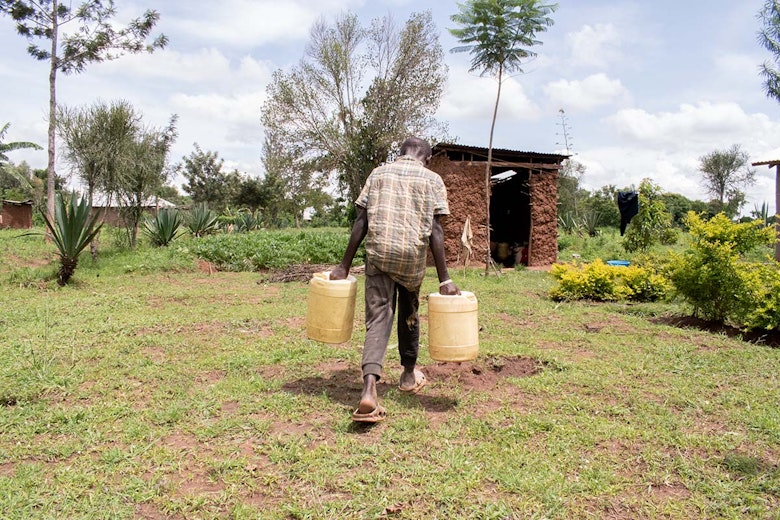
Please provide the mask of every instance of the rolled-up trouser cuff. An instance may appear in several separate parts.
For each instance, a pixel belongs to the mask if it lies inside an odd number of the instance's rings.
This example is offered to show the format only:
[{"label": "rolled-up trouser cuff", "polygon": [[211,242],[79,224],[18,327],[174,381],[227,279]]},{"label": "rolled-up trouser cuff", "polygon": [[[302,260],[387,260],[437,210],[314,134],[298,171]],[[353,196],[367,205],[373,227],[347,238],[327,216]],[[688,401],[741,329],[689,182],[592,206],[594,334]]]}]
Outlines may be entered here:
[{"label": "rolled-up trouser cuff", "polygon": [[382,365],[374,363],[369,363],[362,366],[362,373],[364,378],[367,375],[375,375],[377,378],[377,380],[381,379]]}]

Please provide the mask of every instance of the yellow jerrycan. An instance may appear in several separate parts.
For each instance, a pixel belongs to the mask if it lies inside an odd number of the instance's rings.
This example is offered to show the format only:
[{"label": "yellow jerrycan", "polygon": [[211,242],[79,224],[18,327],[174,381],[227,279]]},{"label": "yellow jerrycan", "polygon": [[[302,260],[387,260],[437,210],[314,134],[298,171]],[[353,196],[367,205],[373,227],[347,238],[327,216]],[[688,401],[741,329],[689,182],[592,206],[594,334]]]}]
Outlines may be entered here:
[{"label": "yellow jerrycan", "polygon": [[309,291],[306,321],[307,336],[313,340],[328,343],[342,343],[348,341],[351,337],[353,329],[357,285],[356,278],[350,275],[344,280],[329,280],[330,271],[313,274],[309,284]]},{"label": "yellow jerrycan", "polygon": [[459,362],[472,360],[477,357],[479,347],[478,336],[478,321],[477,316],[478,304],[475,294],[462,290],[460,295],[444,295],[437,293],[430,294],[428,300],[429,355],[433,360],[448,362]]}]

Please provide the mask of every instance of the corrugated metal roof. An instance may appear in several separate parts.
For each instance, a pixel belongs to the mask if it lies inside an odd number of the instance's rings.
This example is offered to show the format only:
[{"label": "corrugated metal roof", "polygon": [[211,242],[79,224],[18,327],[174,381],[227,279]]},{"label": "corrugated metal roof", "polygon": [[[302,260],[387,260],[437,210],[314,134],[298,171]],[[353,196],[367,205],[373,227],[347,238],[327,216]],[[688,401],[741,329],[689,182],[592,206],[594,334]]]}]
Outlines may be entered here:
[{"label": "corrugated metal roof", "polygon": [[[560,163],[571,156],[566,155],[504,149],[500,148],[493,148],[493,159],[540,159],[551,162]],[[469,153],[487,158],[488,152],[488,148],[455,144],[447,143],[439,143],[433,147],[433,154],[435,155],[440,152],[449,151],[453,151],[465,153]]]}]

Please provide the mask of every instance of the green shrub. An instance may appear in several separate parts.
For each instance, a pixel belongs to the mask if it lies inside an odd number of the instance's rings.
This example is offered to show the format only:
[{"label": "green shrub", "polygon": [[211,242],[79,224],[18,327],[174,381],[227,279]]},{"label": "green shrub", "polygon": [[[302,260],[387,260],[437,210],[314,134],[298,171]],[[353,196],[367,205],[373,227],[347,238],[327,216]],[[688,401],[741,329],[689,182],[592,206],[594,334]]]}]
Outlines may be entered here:
[{"label": "green shrub", "polygon": [[659,301],[665,299],[671,291],[671,286],[666,277],[656,272],[651,268],[636,266],[629,266],[622,269],[619,273],[620,279],[622,283],[626,288],[627,298],[632,301],[645,302]]},{"label": "green shrub", "polygon": [[559,233],[558,238],[558,252],[561,252],[572,247],[575,241],[573,236],[569,233]]},{"label": "green shrub", "polygon": [[748,329],[758,329],[775,330],[780,329],[780,272],[776,263],[759,265],[757,269],[751,269],[751,273],[758,278],[752,280],[753,292],[752,305],[748,307],[741,323]]},{"label": "green shrub", "polygon": [[639,187],[639,212],[631,221],[626,232],[623,243],[626,252],[646,251],[656,243],[671,245],[677,241],[677,234],[673,227],[673,219],[662,199],[661,188],[649,179],[643,179]]},{"label": "green shrub", "polygon": [[771,243],[774,238],[774,230],[762,226],[760,222],[734,223],[722,213],[706,221],[691,211],[685,220],[692,237],[691,247],[681,255],[673,255],[670,276],[676,290],[693,308],[694,315],[699,315],[706,319],[724,322],[728,320],[744,324],[762,302],[758,299],[762,293],[761,264],[743,261],[743,256],[756,247]]},{"label": "green shrub", "polygon": [[588,264],[555,264],[550,272],[559,284],[551,289],[550,295],[555,301],[585,299],[599,301],[655,301],[666,297],[669,291],[669,284],[665,278],[650,268],[638,266],[612,266],[605,263],[599,258]]},{"label": "green shrub", "polygon": [[598,259],[586,265],[575,264],[557,264],[553,266],[551,273],[558,280],[559,285],[551,290],[550,296],[555,300],[572,300],[587,299],[599,301],[606,301],[617,300],[616,291],[616,274],[614,268]]}]

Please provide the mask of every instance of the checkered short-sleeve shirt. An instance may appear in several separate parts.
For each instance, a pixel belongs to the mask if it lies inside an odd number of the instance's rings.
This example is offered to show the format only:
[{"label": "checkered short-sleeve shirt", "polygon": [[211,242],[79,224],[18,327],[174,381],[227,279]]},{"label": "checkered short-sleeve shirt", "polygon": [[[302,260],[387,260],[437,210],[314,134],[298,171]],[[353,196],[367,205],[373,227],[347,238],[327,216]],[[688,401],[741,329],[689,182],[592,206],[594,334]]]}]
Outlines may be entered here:
[{"label": "checkered short-sleeve shirt", "polygon": [[397,282],[411,290],[419,290],[425,273],[427,248],[432,230],[434,215],[449,215],[446,188],[439,175],[423,166],[421,162],[409,156],[402,156],[392,163],[381,166],[372,171],[355,203],[367,210],[368,228],[365,244],[368,263],[385,273]]}]

